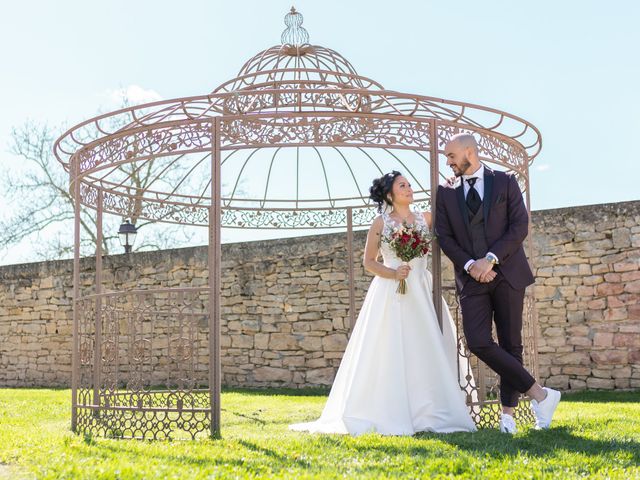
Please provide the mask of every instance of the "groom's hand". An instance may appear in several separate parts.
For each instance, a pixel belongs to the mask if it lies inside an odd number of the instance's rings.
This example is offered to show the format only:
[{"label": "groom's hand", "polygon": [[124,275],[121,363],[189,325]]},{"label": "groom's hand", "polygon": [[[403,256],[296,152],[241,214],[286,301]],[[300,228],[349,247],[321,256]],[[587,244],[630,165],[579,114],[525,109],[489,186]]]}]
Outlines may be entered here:
[{"label": "groom's hand", "polygon": [[476,260],[469,269],[470,275],[477,281],[481,283],[487,283],[492,281],[495,277],[496,273],[493,269],[493,265],[484,258]]}]

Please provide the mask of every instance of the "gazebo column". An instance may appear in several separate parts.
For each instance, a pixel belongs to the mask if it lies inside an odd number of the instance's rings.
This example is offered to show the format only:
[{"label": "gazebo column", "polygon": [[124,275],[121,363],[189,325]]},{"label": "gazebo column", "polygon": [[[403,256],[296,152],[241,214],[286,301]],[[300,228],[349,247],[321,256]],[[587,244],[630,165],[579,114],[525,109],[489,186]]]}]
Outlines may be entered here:
[{"label": "gazebo column", "polygon": [[79,377],[79,309],[80,259],[80,196],[79,159],[77,155],[72,160],[72,171],[74,210],[74,253],[73,276],[73,329],[72,333],[73,339],[72,364],[72,403],[71,426],[72,431],[76,432],[77,428],[78,383]]},{"label": "gazebo column", "polygon": [[[537,316],[535,308],[535,302],[533,296],[533,285],[527,288],[525,300],[525,313],[527,321],[527,326],[533,350],[529,353],[533,356],[530,364],[532,368],[532,375],[537,378],[539,369],[538,356],[538,343]],[[527,154],[525,164],[525,184],[526,204],[529,217],[529,226],[527,238],[527,250],[529,262],[532,269],[535,273],[535,266],[533,262],[533,226],[531,220],[530,179],[530,174],[529,165],[530,161]]]},{"label": "gazebo column", "polygon": [[220,437],[220,404],[221,392],[220,337],[221,311],[220,307],[221,293],[221,182],[220,176],[221,170],[221,118],[216,117],[212,126],[212,142],[213,152],[211,164],[211,203],[209,209],[209,247],[208,251],[209,283],[209,385],[211,424],[211,437]]},{"label": "gazebo column", "polygon": [[[431,250],[432,264],[431,266],[433,279],[432,290],[433,288],[433,302],[441,332],[443,331],[442,304],[442,290],[441,257],[441,253],[437,237],[433,237]],[[429,125],[430,152],[429,150],[430,166],[431,204],[432,222],[435,222],[435,217],[437,197],[436,193],[439,182],[438,140],[437,129],[437,125],[435,120],[430,120]]]},{"label": "gazebo column", "polygon": [[94,348],[93,390],[93,405],[100,406],[100,387],[101,365],[102,325],[102,299],[100,295],[102,292],[102,273],[103,268],[102,257],[103,229],[103,192],[100,188],[97,197],[96,231],[95,268],[95,291],[96,295],[95,304]]},{"label": "gazebo column", "polygon": [[349,300],[349,331],[352,332],[356,322],[355,307],[355,296],[354,273],[354,259],[353,236],[353,211],[352,207],[348,207],[346,212],[347,226],[347,241],[348,263]]}]

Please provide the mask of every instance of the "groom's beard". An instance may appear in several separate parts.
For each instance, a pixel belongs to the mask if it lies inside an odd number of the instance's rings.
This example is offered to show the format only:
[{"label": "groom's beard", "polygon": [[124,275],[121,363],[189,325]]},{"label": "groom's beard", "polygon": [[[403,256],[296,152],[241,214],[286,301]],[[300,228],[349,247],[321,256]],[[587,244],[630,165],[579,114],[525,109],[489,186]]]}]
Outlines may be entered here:
[{"label": "groom's beard", "polygon": [[469,168],[471,165],[468,159],[468,156],[465,155],[463,159],[461,167],[456,167],[456,170],[454,170],[454,174],[456,177],[460,177],[465,174],[465,173]]}]

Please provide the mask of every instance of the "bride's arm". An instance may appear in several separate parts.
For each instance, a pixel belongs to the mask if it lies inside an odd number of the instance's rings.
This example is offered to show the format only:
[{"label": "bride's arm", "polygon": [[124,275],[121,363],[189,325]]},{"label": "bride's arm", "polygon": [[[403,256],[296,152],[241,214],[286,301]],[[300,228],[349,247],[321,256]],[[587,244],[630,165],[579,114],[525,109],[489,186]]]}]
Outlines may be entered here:
[{"label": "bride's arm", "polygon": [[427,211],[423,212],[423,216],[426,223],[429,228],[432,229],[432,216],[431,212],[425,212]]},{"label": "bride's arm", "polygon": [[363,265],[367,271],[381,277],[391,279],[398,279],[401,277],[397,277],[397,270],[385,266],[377,260],[379,251],[383,225],[382,217],[377,217],[372,224],[368,233],[364,252]]}]

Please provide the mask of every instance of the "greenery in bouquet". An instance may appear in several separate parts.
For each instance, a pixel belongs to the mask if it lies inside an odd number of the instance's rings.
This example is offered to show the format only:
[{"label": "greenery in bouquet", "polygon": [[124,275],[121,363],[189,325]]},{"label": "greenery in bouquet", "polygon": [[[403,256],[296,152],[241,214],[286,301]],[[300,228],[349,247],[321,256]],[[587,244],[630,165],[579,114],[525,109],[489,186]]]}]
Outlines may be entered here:
[{"label": "greenery in bouquet", "polygon": [[[407,263],[416,258],[426,255],[429,251],[432,235],[426,228],[416,225],[410,225],[405,221],[401,226],[396,228],[387,236],[382,239],[387,242],[398,258]],[[406,283],[405,279],[400,279],[397,292],[402,294],[406,294]]]}]

